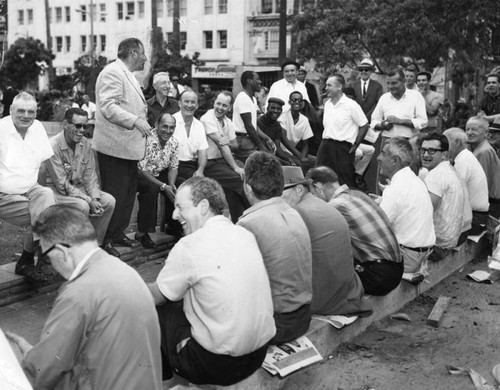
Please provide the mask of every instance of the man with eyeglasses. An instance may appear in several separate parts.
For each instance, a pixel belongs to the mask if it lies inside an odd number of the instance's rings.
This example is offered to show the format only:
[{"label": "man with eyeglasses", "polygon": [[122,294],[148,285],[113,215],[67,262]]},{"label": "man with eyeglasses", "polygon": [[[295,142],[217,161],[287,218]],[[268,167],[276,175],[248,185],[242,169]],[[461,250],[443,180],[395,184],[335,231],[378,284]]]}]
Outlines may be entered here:
[{"label": "man with eyeglasses", "polygon": [[120,253],[116,250],[110,242],[104,242],[104,237],[115,208],[115,197],[101,190],[99,182],[94,154],[91,148],[91,141],[84,137],[85,130],[89,127],[87,112],[80,108],[71,108],[66,111],[62,125],[63,131],[49,140],[51,144],[54,154],[44,165],[40,171],[40,181],[53,190],[57,203],[69,205],[78,209],[88,215],[96,233],[99,245],[110,254],[116,257],[120,257]]},{"label": "man with eyeglasses", "polygon": [[433,218],[436,237],[436,243],[430,260],[439,260],[447,255],[451,249],[464,242],[466,238],[466,232],[471,228],[472,214],[469,197],[465,186],[461,181],[454,166],[449,162],[449,142],[445,135],[427,134],[422,140],[420,154],[422,165],[428,172],[424,179],[433,205]]},{"label": "man with eyeglasses", "polygon": [[27,227],[24,236],[23,251],[16,265],[15,273],[24,277],[34,283],[44,283],[48,280],[35,265],[34,258],[37,246],[34,242],[39,238],[33,236],[31,228],[44,210],[55,203],[53,192],[48,188],[42,186],[37,183],[38,171],[42,162],[50,158],[53,154],[46,132],[42,124],[36,120],[37,102],[33,96],[25,92],[21,92],[13,100],[10,110],[10,116],[5,117],[0,120],[0,130],[2,134],[0,138],[0,219],[17,226]]}]

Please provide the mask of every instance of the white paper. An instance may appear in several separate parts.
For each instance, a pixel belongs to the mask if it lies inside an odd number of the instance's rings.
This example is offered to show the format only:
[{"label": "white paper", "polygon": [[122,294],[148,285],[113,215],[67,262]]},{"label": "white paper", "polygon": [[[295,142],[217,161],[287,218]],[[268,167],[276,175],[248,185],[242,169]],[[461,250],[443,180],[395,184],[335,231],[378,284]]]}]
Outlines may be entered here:
[{"label": "white paper", "polygon": [[25,375],[11,347],[9,342],[1,329],[0,330],[0,389],[11,390],[31,390],[33,389]]}]

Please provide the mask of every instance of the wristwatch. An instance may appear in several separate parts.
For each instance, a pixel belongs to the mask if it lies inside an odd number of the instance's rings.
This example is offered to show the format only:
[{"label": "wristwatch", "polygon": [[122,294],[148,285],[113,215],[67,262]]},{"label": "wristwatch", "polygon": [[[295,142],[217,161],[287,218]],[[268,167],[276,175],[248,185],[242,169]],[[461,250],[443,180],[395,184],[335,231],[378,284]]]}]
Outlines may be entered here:
[{"label": "wristwatch", "polygon": [[164,182],[160,187],[160,191],[162,191],[163,192],[166,188],[167,186]]}]

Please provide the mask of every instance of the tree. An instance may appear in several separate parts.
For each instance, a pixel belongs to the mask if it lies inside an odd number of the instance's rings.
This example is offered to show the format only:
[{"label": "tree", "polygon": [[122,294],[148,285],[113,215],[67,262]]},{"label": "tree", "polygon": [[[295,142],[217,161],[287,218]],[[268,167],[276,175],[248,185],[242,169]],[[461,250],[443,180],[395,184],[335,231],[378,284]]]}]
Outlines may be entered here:
[{"label": "tree", "polygon": [[13,43],[5,54],[4,63],[0,73],[0,83],[3,87],[7,83],[12,83],[15,88],[20,90],[30,87],[36,89],[36,83],[40,74],[44,72],[47,65],[55,56],[50,51],[46,49],[44,45],[40,40],[29,37],[27,38],[20,38]]},{"label": "tree", "polygon": [[100,55],[96,58],[93,59],[91,55],[87,54],[84,54],[75,61],[74,64],[75,71],[72,76],[74,85],[81,84],[84,88],[86,94],[88,94],[91,100],[95,102],[95,86],[98,75],[101,72],[108,62],[106,57]]}]

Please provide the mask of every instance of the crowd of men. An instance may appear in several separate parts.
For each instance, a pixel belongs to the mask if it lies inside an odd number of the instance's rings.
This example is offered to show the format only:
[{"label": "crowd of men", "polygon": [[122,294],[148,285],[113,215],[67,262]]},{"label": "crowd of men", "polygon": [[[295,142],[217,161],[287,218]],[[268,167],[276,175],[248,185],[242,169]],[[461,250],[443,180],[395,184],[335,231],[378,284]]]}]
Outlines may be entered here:
[{"label": "crowd of men", "polygon": [[[15,272],[36,283],[46,283],[55,272],[67,280],[58,295],[39,342],[33,347],[17,334],[7,334],[23,353],[22,366],[36,388],[162,388],[161,381],[177,374],[196,384],[232,385],[251,375],[262,364],[268,345],[289,342],[308,331],[312,315],[370,316],[373,309],[363,295],[387,295],[404,280],[417,285],[428,275],[428,261],[439,261],[473,234],[485,231],[488,216],[500,217],[500,127],[495,122],[499,75],[488,75],[489,87],[481,112],[467,121],[465,128],[440,129],[436,117],[442,98],[429,89],[429,72],[391,70],[387,76],[388,93],[371,76],[375,66],[369,58],[359,63],[360,78],[349,98],[344,77],[337,73],[328,78],[323,106],[321,142],[314,157],[307,142],[313,137],[310,112],[320,104],[312,89],[299,80],[300,66],[294,60],[283,63],[283,78],[270,87],[265,113],[259,117],[255,94],[262,88],[258,73],[246,70],[241,76],[242,91],[236,96],[224,90],[215,97],[213,108],[197,120],[198,94],[188,88],[172,97],[171,80],[165,71],[153,76],[154,97],[146,100],[133,72],[142,70],[147,59],[141,41],[131,38],[120,42],[117,59],[100,73],[96,86],[95,131],[91,140],[83,136],[90,120],[86,109],[69,108],[62,123],[63,131],[49,140],[42,124],[35,119],[37,104],[33,96],[22,91],[13,100],[9,115],[0,122],[0,219],[26,228],[23,251]],[[167,233],[180,237],[154,282],[146,285],[134,270],[118,260],[117,246],[154,248],[158,194],[166,204]],[[380,196],[363,190],[363,177],[372,155],[377,155]],[[139,205],[134,240],[125,235],[136,197]]]}]

